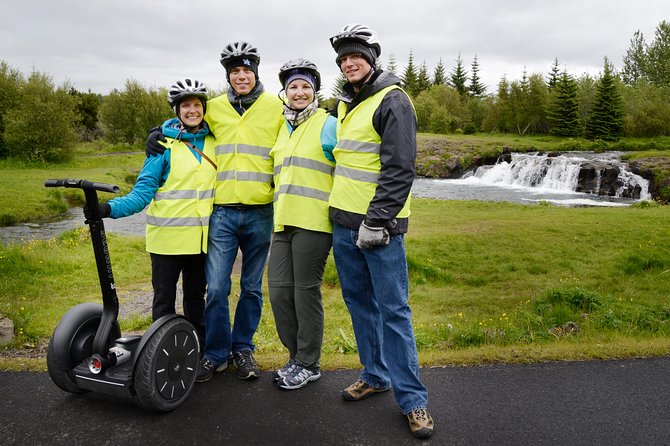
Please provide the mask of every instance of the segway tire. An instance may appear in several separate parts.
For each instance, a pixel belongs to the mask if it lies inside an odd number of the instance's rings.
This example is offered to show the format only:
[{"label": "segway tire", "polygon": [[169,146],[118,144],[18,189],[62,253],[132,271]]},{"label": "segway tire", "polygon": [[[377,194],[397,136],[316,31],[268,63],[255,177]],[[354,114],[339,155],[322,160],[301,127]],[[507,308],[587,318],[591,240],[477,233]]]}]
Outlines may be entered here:
[{"label": "segway tire", "polygon": [[[77,385],[72,372],[75,367],[91,355],[93,341],[102,316],[103,309],[102,305],[91,303],[76,305],[63,316],[50,339],[47,351],[47,367],[50,378],[58,387],[67,392],[76,394],[87,392]],[[119,324],[115,322],[112,328],[107,344],[120,336]]]},{"label": "segway tire", "polygon": [[137,400],[141,406],[149,410],[162,411],[170,411],[177,408],[186,401],[193,389],[199,361],[199,350],[197,337],[194,327],[185,318],[179,317],[167,321],[152,335],[138,356],[134,371],[134,383]]}]

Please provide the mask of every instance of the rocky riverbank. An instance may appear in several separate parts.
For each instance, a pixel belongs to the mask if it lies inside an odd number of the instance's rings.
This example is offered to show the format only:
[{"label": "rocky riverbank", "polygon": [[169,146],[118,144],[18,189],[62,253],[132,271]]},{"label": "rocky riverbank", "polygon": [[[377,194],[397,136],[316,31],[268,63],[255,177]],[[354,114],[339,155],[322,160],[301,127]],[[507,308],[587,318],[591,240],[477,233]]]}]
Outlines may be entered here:
[{"label": "rocky riverbank", "polygon": [[[517,146],[484,144],[480,145],[473,141],[465,141],[455,137],[453,141],[447,136],[419,135],[418,140],[417,167],[417,175],[422,177],[452,179],[461,177],[467,172],[476,170],[479,166],[496,164],[502,157],[509,162],[512,152],[544,152],[541,148],[526,144]],[[628,164],[630,171],[649,181],[649,192],[654,199],[665,202],[670,201],[670,152],[667,157],[657,156],[626,161],[624,154],[622,161]],[[583,166],[580,176],[578,192],[588,192],[594,190],[596,181],[601,181],[599,185],[603,195],[613,195],[617,188],[618,169],[601,163],[593,163]],[[639,190],[625,191],[626,197],[639,198]],[[548,151],[550,157],[559,155],[561,151]]]}]

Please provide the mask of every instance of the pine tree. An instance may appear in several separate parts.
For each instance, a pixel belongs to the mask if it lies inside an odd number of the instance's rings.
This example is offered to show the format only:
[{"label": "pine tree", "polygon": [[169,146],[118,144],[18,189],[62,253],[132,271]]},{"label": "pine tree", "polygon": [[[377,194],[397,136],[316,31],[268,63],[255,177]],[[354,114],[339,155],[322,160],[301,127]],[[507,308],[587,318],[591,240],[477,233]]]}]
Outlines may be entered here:
[{"label": "pine tree", "polygon": [[547,117],[550,125],[550,134],[557,136],[575,137],[581,135],[581,124],[576,81],[564,70],[559,79],[552,93],[553,97],[548,109]]},{"label": "pine tree", "polygon": [[418,90],[417,86],[418,76],[416,68],[414,65],[413,54],[412,50],[410,50],[408,64],[404,71],[403,75],[401,77],[401,84],[403,88],[406,92],[412,96],[416,96]]},{"label": "pine tree", "polygon": [[544,79],[541,74],[531,74],[528,79],[527,94],[527,106],[529,129],[530,134],[546,134],[548,130],[548,125],[546,117],[546,110],[549,99],[549,91]]},{"label": "pine tree", "polygon": [[449,85],[457,91],[461,97],[465,97],[467,94],[467,89],[466,85],[467,79],[467,73],[464,68],[462,59],[460,54],[460,52],[456,61],[457,63],[450,75]]},{"label": "pine tree", "polygon": [[529,80],[525,66],[524,68],[521,81],[513,81],[510,85],[510,92],[509,101],[512,114],[512,119],[513,127],[519,135],[524,135],[528,130],[530,126],[529,99]]},{"label": "pine tree", "polygon": [[419,71],[417,82],[417,94],[421,93],[429,88],[431,84],[426,63],[425,61],[424,61]]},{"label": "pine tree", "polygon": [[497,118],[496,125],[499,131],[507,133],[512,131],[514,127],[513,123],[511,103],[510,100],[510,83],[504,75],[499,82],[498,87],[496,100]]},{"label": "pine tree", "polygon": [[479,65],[477,55],[475,55],[471,66],[470,86],[469,87],[470,94],[474,97],[481,97],[485,95],[486,88],[481,82],[479,75]]},{"label": "pine tree", "polygon": [[442,58],[440,58],[438,65],[435,67],[432,84],[435,85],[442,85],[446,83],[446,79],[445,68],[443,64]]},{"label": "pine tree", "polygon": [[588,118],[585,131],[587,138],[592,139],[615,140],[620,136],[623,125],[622,98],[617,87],[616,77],[612,66],[607,58],[605,58],[603,73],[597,85],[595,99]]},{"label": "pine tree", "polygon": [[388,62],[385,70],[393,73],[397,75],[397,73],[398,69],[396,60],[394,55],[393,53],[389,55],[389,57]]},{"label": "pine tree", "polygon": [[547,84],[550,91],[554,89],[558,81],[560,76],[559,63],[558,58],[555,58],[550,72],[547,79]]}]

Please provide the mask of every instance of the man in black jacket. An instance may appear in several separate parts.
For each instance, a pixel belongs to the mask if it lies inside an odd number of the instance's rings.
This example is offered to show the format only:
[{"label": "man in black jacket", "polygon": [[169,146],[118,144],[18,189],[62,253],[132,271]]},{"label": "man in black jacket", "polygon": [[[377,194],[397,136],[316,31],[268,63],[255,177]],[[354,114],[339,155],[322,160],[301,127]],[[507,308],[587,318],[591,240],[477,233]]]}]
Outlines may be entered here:
[{"label": "man in black jacket", "polygon": [[357,401],[392,388],[398,405],[408,419],[411,432],[419,438],[427,438],[433,433],[433,421],[427,410],[427,390],[420,381],[416,344],[408,301],[408,275],[404,239],[408,226],[410,194],[415,172],[416,144],[416,116],[409,97],[399,86],[400,80],[394,74],[374,68],[381,49],[375,33],[364,24],[350,24],[329,40],[337,54],[336,62],[347,80],[337,107],[338,125],[338,143],[333,152],[336,162],[333,188],[329,199],[330,215],[333,222],[333,252],[344,299],[351,316],[363,370],[358,381],[342,391],[342,397],[348,401]]}]

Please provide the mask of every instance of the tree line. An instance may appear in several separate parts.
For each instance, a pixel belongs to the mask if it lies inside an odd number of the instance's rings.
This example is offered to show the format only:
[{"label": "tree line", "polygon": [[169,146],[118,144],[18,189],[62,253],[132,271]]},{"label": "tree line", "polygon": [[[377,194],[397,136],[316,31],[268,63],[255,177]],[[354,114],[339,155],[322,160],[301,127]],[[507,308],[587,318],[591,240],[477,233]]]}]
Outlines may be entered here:
[{"label": "tree line", "polygon": [[[479,62],[476,54],[468,71],[460,55],[451,71],[447,73],[441,59],[430,77],[425,62],[417,68],[413,53],[409,54],[408,63],[402,72],[398,71],[396,59],[391,55],[385,68],[399,75],[403,87],[413,98],[417,113],[420,131],[436,133],[454,133],[494,132],[538,135],[545,134],[568,137],[585,137],[591,139],[614,140],[622,136],[647,137],[670,135],[670,24],[664,20],[657,26],[654,39],[648,44],[639,30],[635,33],[623,61],[623,69],[618,73],[607,56],[603,60],[603,68],[597,79],[588,75],[574,76],[555,59],[547,75],[524,72],[521,79],[509,81],[505,76],[498,82],[497,91],[488,93],[479,76]],[[336,83],[335,90],[342,84]]]},{"label": "tree line", "polygon": [[27,78],[4,61],[0,61],[0,158],[14,157],[34,162],[49,162],[69,159],[74,144],[78,141],[89,141],[102,138],[112,143],[134,144],[145,140],[150,128],[173,116],[172,111],[166,100],[166,89],[145,89],[138,81],[128,80],[122,90],[115,90],[105,96],[91,92],[79,92],[68,83],[55,87],[50,75],[34,70]]},{"label": "tree line", "polygon": [[[454,66],[448,73],[442,59],[430,73],[425,62],[418,66],[411,50],[406,67],[400,72],[394,54],[388,58],[385,69],[399,75],[404,89],[413,99],[419,123],[419,131],[444,134],[455,133],[498,132],[525,135],[549,134],[558,136],[610,140],[625,136],[650,137],[670,134],[670,24],[664,20],[656,28],[654,39],[648,43],[639,31],[634,34],[619,73],[605,56],[602,71],[596,79],[588,75],[574,76],[555,59],[547,75],[524,72],[519,80],[500,79],[495,92],[488,92],[479,75],[480,67],[477,55],[467,68],[459,53]],[[67,83],[56,87],[50,76],[35,70],[27,77],[4,61],[0,61],[0,158],[14,157],[39,162],[67,159],[75,142],[102,138],[112,143],[136,144],[144,141],[150,128],[173,115],[165,97],[166,89],[145,88],[137,81],[127,80],[123,88],[104,96],[90,92],[80,92]],[[321,102],[332,107],[345,80],[340,76],[331,91],[331,98]]]}]

